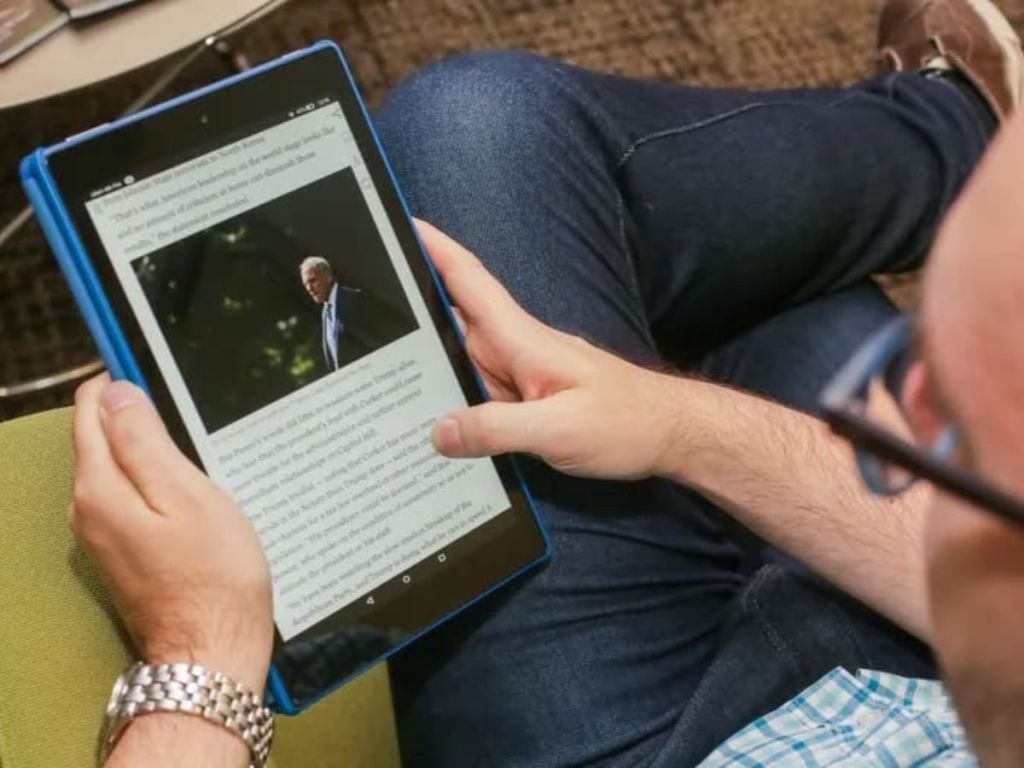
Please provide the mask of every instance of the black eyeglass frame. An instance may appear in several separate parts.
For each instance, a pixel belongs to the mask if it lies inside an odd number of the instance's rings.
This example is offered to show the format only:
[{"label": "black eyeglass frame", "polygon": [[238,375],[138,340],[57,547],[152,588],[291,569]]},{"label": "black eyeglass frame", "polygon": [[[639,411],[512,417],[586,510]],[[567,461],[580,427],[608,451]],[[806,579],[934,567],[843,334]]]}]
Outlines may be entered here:
[{"label": "black eyeglass frame", "polygon": [[881,459],[908,471],[916,478],[926,480],[946,492],[1013,523],[1024,526],[1024,501],[999,489],[976,474],[951,462],[947,452],[930,452],[907,441],[867,418],[859,404],[865,401],[869,386],[895,355],[913,341],[913,319],[907,314],[894,320],[869,339],[837,374],[823,392],[821,402],[826,420],[833,432],[853,444],[862,475],[871,490],[882,495],[894,495],[878,483],[874,473],[868,469],[870,458]]}]

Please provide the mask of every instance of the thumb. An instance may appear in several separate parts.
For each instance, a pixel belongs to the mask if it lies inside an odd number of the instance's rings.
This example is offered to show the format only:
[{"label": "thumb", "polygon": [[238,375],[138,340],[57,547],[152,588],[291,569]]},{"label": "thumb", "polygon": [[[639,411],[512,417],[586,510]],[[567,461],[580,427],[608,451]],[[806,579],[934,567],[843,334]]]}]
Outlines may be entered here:
[{"label": "thumb", "polygon": [[171,509],[188,508],[193,497],[188,490],[204,476],[177,448],[147,395],[138,387],[126,381],[115,381],[110,383],[100,397],[100,416],[112,457],[153,510],[165,512]]},{"label": "thumb", "polygon": [[524,452],[542,455],[550,422],[550,404],[544,400],[517,403],[489,402],[450,414],[440,420],[433,429],[432,440],[439,453],[452,458],[474,458],[514,452]]}]

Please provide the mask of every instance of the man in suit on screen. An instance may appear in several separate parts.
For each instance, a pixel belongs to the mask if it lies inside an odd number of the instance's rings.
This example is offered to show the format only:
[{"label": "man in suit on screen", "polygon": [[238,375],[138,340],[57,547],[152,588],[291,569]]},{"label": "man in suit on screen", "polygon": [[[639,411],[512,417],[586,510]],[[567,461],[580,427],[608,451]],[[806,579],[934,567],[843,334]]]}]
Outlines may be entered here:
[{"label": "man in suit on screen", "polygon": [[300,274],[304,287],[312,299],[322,307],[322,346],[324,359],[327,369],[332,372],[341,368],[343,339],[345,331],[345,317],[346,305],[361,291],[341,284],[336,279],[333,268],[327,260],[318,256],[309,256],[300,263]]}]

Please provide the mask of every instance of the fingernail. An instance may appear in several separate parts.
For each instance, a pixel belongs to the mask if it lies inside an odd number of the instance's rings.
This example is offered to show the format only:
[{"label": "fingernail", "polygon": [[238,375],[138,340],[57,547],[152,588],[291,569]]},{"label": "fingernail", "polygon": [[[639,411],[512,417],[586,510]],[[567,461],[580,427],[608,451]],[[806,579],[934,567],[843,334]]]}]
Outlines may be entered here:
[{"label": "fingernail", "polygon": [[453,455],[458,453],[461,445],[461,432],[457,421],[449,417],[445,417],[438,421],[435,425],[432,432],[432,441],[436,450],[443,455]]},{"label": "fingernail", "polygon": [[125,407],[141,402],[144,396],[139,388],[127,381],[113,381],[102,393],[100,401],[102,409],[107,413],[113,413]]}]

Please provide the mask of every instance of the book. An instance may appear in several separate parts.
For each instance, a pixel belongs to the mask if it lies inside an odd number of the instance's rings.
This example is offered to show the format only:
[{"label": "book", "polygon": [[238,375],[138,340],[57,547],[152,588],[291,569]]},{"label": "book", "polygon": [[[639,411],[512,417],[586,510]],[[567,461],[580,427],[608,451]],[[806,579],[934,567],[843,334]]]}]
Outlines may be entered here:
[{"label": "book", "polygon": [[62,6],[68,13],[72,19],[79,19],[108,11],[130,3],[138,2],[140,0],[56,0],[57,5]]},{"label": "book", "polygon": [[0,64],[4,64],[65,25],[70,17],[68,13],[54,5],[48,0],[0,0]]}]

